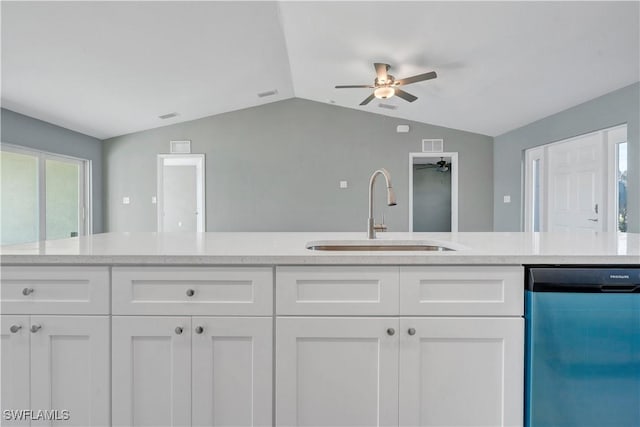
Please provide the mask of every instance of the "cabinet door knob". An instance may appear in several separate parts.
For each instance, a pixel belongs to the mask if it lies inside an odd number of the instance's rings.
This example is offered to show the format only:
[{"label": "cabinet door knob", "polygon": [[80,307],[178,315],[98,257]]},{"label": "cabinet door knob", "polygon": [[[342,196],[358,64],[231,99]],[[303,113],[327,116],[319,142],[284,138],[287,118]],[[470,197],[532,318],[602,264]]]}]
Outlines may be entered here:
[{"label": "cabinet door knob", "polygon": [[175,333],[179,335],[181,335],[183,332],[183,328],[179,326],[175,328]]},{"label": "cabinet door knob", "polygon": [[10,332],[13,333],[17,333],[23,327],[20,325],[12,325],[10,328]]},{"label": "cabinet door knob", "polygon": [[393,328],[388,328],[386,332],[387,332],[387,334],[391,336],[395,334],[395,329]]},{"label": "cabinet door knob", "polygon": [[32,333],[35,333],[42,328],[42,326],[38,324],[33,324],[30,329]]},{"label": "cabinet door knob", "polygon": [[412,336],[416,334],[416,329],[414,328],[409,328],[408,330],[408,334]]},{"label": "cabinet door knob", "polygon": [[33,293],[34,291],[34,289],[32,288],[25,288],[22,290],[22,294],[26,296],[27,296]]},{"label": "cabinet door knob", "polygon": [[195,332],[198,334],[202,334],[204,332],[204,328],[202,326],[198,326],[195,328]]},{"label": "cabinet door knob", "polygon": [[191,289],[189,289],[186,291],[186,295],[190,297],[194,296],[195,292],[195,290]]}]

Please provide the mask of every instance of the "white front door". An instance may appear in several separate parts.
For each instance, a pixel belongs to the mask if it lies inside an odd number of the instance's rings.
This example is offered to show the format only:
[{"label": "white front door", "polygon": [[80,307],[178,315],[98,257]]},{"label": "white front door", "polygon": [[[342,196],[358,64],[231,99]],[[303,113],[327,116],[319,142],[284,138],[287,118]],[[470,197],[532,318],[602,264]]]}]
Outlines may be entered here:
[{"label": "white front door", "polygon": [[550,145],[547,152],[548,172],[548,224],[547,231],[603,231],[604,211],[606,207],[606,199],[603,195],[604,144],[601,132],[597,132],[564,142]]},{"label": "white front door", "polygon": [[398,426],[398,318],[322,318],[278,317],[276,323],[276,426],[325,426],[346,427],[357,426]]},{"label": "white front door", "polygon": [[158,185],[158,231],[169,232],[201,232],[205,231],[205,172],[204,155],[193,154],[179,155],[172,155],[160,154],[158,158],[158,169],[157,173]]}]

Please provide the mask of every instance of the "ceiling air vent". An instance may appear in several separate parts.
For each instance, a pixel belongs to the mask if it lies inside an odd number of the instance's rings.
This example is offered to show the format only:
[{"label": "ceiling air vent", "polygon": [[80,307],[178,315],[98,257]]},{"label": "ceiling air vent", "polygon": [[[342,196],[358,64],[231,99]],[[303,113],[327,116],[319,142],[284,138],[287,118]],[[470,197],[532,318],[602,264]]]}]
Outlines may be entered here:
[{"label": "ceiling air vent", "polygon": [[258,97],[262,98],[274,95],[278,93],[279,92],[275,89],[273,90],[262,92],[257,94]]},{"label": "ceiling air vent", "polygon": [[172,118],[178,116],[178,113],[174,112],[170,113],[158,116],[159,118],[164,120],[167,119]]},{"label": "ceiling air vent", "polygon": [[398,108],[397,106],[389,104],[380,103],[378,106],[381,108],[389,109],[390,110],[394,110]]}]

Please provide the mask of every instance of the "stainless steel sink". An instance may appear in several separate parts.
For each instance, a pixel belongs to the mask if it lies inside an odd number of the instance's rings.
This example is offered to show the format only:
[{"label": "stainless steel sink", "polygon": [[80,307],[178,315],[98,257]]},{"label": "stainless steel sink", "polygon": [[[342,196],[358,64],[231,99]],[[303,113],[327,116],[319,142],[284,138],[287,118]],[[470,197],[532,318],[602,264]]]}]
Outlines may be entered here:
[{"label": "stainless steel sink", "polygon": [[446,244],[442,242],[430,241],[406,240],[356,240],[344,241],[337,240],[333,241],[315,241],[307,243],[306,248],[310,250],[327,251],[429,251],[442,252],[459,250],[456,245]]}]

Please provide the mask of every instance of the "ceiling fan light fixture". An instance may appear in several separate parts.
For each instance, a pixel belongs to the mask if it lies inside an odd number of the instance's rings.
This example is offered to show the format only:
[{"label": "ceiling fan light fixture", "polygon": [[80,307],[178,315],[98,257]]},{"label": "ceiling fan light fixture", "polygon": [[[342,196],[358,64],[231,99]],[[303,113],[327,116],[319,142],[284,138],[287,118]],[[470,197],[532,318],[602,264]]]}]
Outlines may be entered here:
[{"label": "ceiling fan light fixture", "polygon": [[387,99],[395,95],[395,89],[391,87],[386,86],[384,87],[380,87],[376,89],[375,88],[374,95],[375,97],[381,99]]}]

